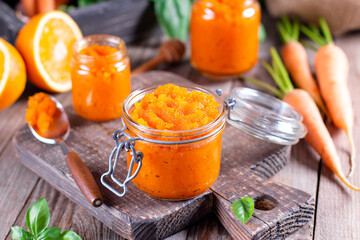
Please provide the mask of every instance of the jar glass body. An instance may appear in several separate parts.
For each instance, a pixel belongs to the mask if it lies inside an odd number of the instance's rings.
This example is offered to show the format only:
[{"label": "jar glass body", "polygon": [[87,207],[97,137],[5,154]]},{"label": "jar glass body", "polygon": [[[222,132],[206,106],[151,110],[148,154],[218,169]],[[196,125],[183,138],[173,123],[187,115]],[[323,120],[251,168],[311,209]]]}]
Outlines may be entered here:
[{"label": "jar glass body", "polygon": [[[132,137],[140,137],[153,140],[161,140],[165,144],[153,143],[146,141],[136,141],[135,148],[143,153],[142,167],[138,174],[133,180],[134,184],[140,189],[152,196],[163,199],[174,200],[179,200],[191,198],[206,191],[215,181],[219,173],[221,156],[221,142],[222,136],[225,126],[225,108],[219,97],[215,96],[221,107],[219,117],[211,123],[203,127],[197,129],[185,131],[166,131],[151,129],[143,126],[131,120],[130,114],[133,104],[141,99],[147,93],[153,92],[156,88],[149,88],[130,95],[124,104],[123,119],[128,128],[127,133]],[[132,157],[131,154],[128,154],[128,168]],[[199,88],[193,89],[187,87],[188,90],[204,90]],[[176,144],[165,143],[174,141],[179,142]],[[189,140],[195,142],[186,143]],[[137,167],[135,163],[134,172]]]},{"label": "jar glass body", "polygon": [[[107,35],[94,35],[83,38],[73,45],[71,78],[72,80],[72,91],[73,105],[76,112],[85,119],[96,121],[106,121],[114,119],[121,116],[123,103],[127,96],[131,93],[130,78],[130,66],[129,59],[126,54],[126,50],[125,43],[118,37]],[[119,50],[109,55],[101,56],[91,56],[80,54],[80,50],[95,44],[109,46]]]},{"label": "jar glass body", "polygon": [[259,31],[261,16],[260,6],[256,0],[229,0],[225,1],[215,0],[199,0],[193,4],[190,24],[191,40],[191,64],[199,71],[206,75],[216,78],[223,78],[232,76],[236,76],[249,70],[256,64],[258,56],[259,38]]}]

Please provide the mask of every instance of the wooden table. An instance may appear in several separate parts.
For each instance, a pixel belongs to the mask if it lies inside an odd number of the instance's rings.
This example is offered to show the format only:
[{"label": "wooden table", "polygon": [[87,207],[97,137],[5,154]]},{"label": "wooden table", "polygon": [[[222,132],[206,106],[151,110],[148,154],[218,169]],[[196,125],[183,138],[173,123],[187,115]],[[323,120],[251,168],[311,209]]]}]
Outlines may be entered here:
[{"label": "wooden table", "polygon": [[[14,152],[11,140],[17,129],[25,123],[24,119],[27,97],[40,90],[28,83],[25,93],[14,105],[0,112],[0,217],[0,239],[10,239],[10,227],[17,225],[26,228],[25,217],[27,209],[37,200],[44,196],[47,198],[51,214],[50,226],[55,226],[76,231],[84,239],[122,239],[121,237],[69,200],[32,172],[20,164]],[[312,221],[287,239],[360,239],[360,193],[348,189],[324,166],[318,156],[305,142],[301,142],[293,147],[291,158],[287,166],[272,178],[272,180],[303,190],[316,197],[316,215]],[[356,33],[336,39],[336,43],[343,48],[350,58],[350,73],[349,82],[355,114],[355,124],[354,135],[357,149],[360,153],[360,125],[359,121],[360,111],[360,33]],[[227,232],[213,215],[168,238],[172,240],[193,239],[232,239]],[[181,63],[169,67],[164,65],[157,68],[174,72],[187,78],[198,84],[203,84],[212,89],[221,88],[227,93],[234,86],[244,85],[239,80],[233,79],[223,82],[214,82],[202,76],[189,66],[188,58]],[[132,66],[136,66],[155,55],[159,44],[159,39],[152,39],[148,43],[128,48]],[[344,133],[330,127],[332,135],[335,141],[346,173],[348,169],[348,144]],[[269,59],[268,48],[273,45],[279,45],[274,28],[271,24],[267,23],[268,40],[261,47],[260,58]],[[248,75],[270,82],[270,78],[258,64]],[[65,93],[54,95],[65,105],[71,104],[71,93]],[[358,166],[351,180],[355,185],[360,185],[360,166]]]}]

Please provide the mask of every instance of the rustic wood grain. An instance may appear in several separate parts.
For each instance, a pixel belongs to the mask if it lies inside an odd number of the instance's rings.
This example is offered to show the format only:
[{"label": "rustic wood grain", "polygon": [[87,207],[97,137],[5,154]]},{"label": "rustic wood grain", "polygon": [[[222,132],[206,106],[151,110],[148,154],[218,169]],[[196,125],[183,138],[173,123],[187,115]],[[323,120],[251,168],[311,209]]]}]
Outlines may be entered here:
[{"label": "rustic wood grain", "polygon": [[127,44],[141,41],[152,37],[159,36],[161,33],[160,27],[157,23],[155,16],[152,2],[145,0],[124,0],[120,1],[111,1],[93,4],[83,8],[79,8],[69,12],[69,14],[77,23],[82,31],[84,36],[95,34],[106,34],[115,35],[121,37]]},{"label": "rustic wood grain", "polygon": [[13,147],[9,144],[5,151],[4,150],[0,156],[1,159],[0,164],[0,170],[1,182],[0,186],[1,194],[0,203],[1,215],[5,217],[0,217],[0,239],[5,239],[5,238],[16,219],[19,212],[22,210],[28,196],[32,191],[38,180],[38,177],[23,166],[18,162],[15,156]]},{"label": "rustic wood grain", "polygon": [[[36,186],[24,203],[23,209],[22,209],[13,225],[19,226],[26,228],[25,216],[27,210],[31,205],[44,196],[45,196],[48,203],[51,216],[49,226],[56,226],[62,228],[62,230],[72,230],[80,234],[83,239],[102,239],[123,240],[123,238],[103,225],[104,224],[97,220],[83,209],[72,202],[65,196],[59,192],[50,185],[41,179],[36,185]],[[7,229],[7,235],[6,239],[11,240],[10,233],[10,229]],[[4,237],[0,239],[5,239]]]},{"label": "rustic wood grain", "polygon": [[[315,239],[360,239],[360,193],[351,190],[338,180],[330,170],[322,163],[321,170],[317,208],[317,212],[315,232]],[[359,33],[335,40],[336,43],[345,51],[349,58],[350,66],[349,85],[355,116],[355,126],[353,131],[356,149],[358,153],[356,159],[357,165],[353,175],[349,180],[355,185],[360,186],[360,166],[359,162],[360,144],[360,126],[359,122],[360,112],[360,95],[359,97],[360,87],[359,81],[360,75],[360,57],[359,40],[360,34]],[[344,132],[332,126],[329,126],[331,134],[337,147],[338,152],[342,161],[342,165],[345,173],[349,171],[349,146]]]},{"label": "rustic wood grain", "polygon": [[[86,212],[86,210],[75,204],[42,180],[38,181],[38,177],[20,164],[17,160],[9,140],[13,135],[15,130],[24,123],[23,118],[26,97],[40,90],[33,87],[30,92],[24,94],[20,100],[9,108],[0,112],[0,193],[3,197],[3,201],[0,201],[0,213],[2,217],[0,221],[0,239],[4,239],[9,232],[11,226],[18,225],[26,228],[24,218],[27,208],[41,197],[45,196],[50,200],[52,219],[50,225],[56,225],[66,229],[73,229],[86,239],[118,239],[122,238]],[[343,186],[323,165],[320,177],[319,201],[317,205],[318,211],[314,237],[312,235],[313,229],[312,222],[285,239],[307,240],[312,239],[360,239],[359,215],[360,211],[358,193],[346,190],[344,194]],[[301,142],[293,147],[291,158],[285,167],[270,179],[305,191],[315,196],[317,187],[318,156],[311,150],[305,142]],[[216,218],[212,215],[180,232],[167,238],[171,240],[198,239],[232,239]],[[346,51],[350,57],[351,69],[349,78],[353,100],[353,105],[359,105],[359,99],[358,94],[359,90],[358,79],[360,75],[360,50],[359,45],[360,33],[355,33],[340,38],[336,40]],[[204,84],[214,90],[219,86],[223,87],[226,93],[234,84],[238,84],[238,80],[231,80],[221,83],[217,83],[203,77],[188,65],[187,58],[181,63],[170,66],[162,65],[157,68],[172,71],[197,83]],[[140,46],[129,46],[128,51],[133,68],[156,54],[159,41],[155,40]],[[268,36],[265,44],[261,46],[260,58],[269,59],[268,47],[279,44],[274,26],[274,20],[266,19],[264,21]],[[340,132],[340,138],[335,139],[337,144],[343,152],[341,158],[344,159],[343,165],[346,171],[348,166],[347,157],[347,142]],[[269,82],[269,76],[261,71],[261,67],[257,66],[247,74]],[[72,102],[70,93],[56,95],[64,105],[68,105]],[[359,121],[357,116],[355,120],[356,129],[354,130],[355,142],[359,144]],[[359,184],[359,167],[357,167],[354,177],[350,179]]]},{"label": "rustic wood grain", "polygon": [[[268,143],[228,127],[224,133],[223,144],[222,164],[219,178],[210,190],[191,200],[178,202],[170,202],[153,199],[131,185],[127,197],[120,199],[102,187],[102,191],[106,200],[104,206],[97,209],[90,206],[79,191],[71,177],[58,147],[50,146],[35,141],[26,125],[14,138],[14,144],[23,163],[58,189],[122,236],[137,239],[160,239],[180,230],[209,213],[215,200],[215,211],[223,224],[235,238],[242,237],[255,239],[286,236],[300,227],[310,220],[314,211],[314,206],[312,197],[306,193],[273,183],[265,182],[261,178],[249,173],[249,169],[263,176],[268,177],[280,170],[289,155],[289,147]],[[67,108],[73,131],[71,133],[68,143],[82,158],[97,179],[107,168],[107,161],[106,157],[111,151],[111,133],[121,126],[120,119],[100,124],[84,120],[77,116],[71,108]],[[248,225],[242,225],[231,211],[230,207],[231,203],[240,197],[247,195],[257,200],[266,195],[274,198],[278,207],[268,211],[258,211]],[[186,80],[172,74],[160,72],[147,73],[133,78],[133,89],[170,82],[185,84]],[[121,170],[119,176],[125,175],[126,169],[125,164],[117,167]],[[211,191],[217,193],[212,196]]]},{"label": "rustic wood grain", "polygon": [[[6,217],[0,218],[0,239],[4,239],[13,225],[18,215],[22,210],[29,196],[35,187],[39,179],[40,178],[19,163],[10,140],[14,135],[15,131],[21,126],[25,124],[24,115],[25,115],[26,101],[27,96],[32,94],[39,89],[34,88],[31,84],[28,84],[21,98],[13,105],[0,112],[0,163],[0,195],[1,193],[0,204],[1,214]],[[63,101],[68,98],[68,94],[60,94],[58,96],[59,100]]]}]

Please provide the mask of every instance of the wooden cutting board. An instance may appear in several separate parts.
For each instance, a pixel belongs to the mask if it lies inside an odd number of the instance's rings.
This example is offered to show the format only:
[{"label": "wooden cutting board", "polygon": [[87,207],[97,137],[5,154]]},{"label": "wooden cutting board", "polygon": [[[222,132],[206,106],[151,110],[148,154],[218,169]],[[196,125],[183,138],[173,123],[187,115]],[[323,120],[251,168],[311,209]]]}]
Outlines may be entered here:
[{"label": "wooden cutting board", "polygon": [[[223,135],[221,169],[218,179],[208,191],[190,200],[174,202],[155,199],[139,190],[130,182],[128,194],[123,198],[119,198],[100,184],[100,176],[108,170],[108,158],[114,145],[112,138],[112,133],[121,127],[121,119],[103,123],[97,123],[85,120],[76,115],[70,105],[66,110],[69,115],[71,127],[71,133],[67,142],[81,157],[92,172],[100,187],[105,199],[104,205],[99,208],[92,207],[83,196],[73,180],[67,167],[59,146],[42,144],[32,136],[27,126],[20,129],[12,140],[22,163],[102,222],[125,238],[138,239],[162,239],[182,229],[206,216],[209,212],[214,211],[223,225],[235,239],[275,239],[284,237],[300,228],[312,218],[314,213],[314,201],[313,197],[302,191],[266,180],[285,166],[290,154],[290,147],[272,144],[250,136],[228,125]],[[155,71],[136,76],[132,80],[132,89],[167,83],[183,83],[188,81],[178,76],[170,73]],[[241,197],[252,197],[255,201],[255,210],[252,218],[245,225],[238,221],[231,209],[231,203]],[[122,158],[117,167],[117,178],[124,179],[126,172],[126,160]]]}]

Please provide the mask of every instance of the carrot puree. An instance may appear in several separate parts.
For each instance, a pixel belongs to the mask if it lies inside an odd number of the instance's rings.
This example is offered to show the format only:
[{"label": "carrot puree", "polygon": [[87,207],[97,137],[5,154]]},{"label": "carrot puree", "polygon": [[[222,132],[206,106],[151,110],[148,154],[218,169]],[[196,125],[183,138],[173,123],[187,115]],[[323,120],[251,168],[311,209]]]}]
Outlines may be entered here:
[{"label": "carrot puree", "polygon": [[90,56],[96,57],[105,56],[112,54],[118,51],[116,48],[104,45],[95,44],[91,46],[85,48],[80,51],[80,54]]},{"label": "carrot puree", "polygon": [[214,97],[203,92],[193,91],[189,91],[185,88],[173,85],[174,84],[168,84],[163,86],[159,86],[153,93],[146,94],[142,100],[138,103],[135,103],[135,107],[131,113],[131,118],[140,124],[152,128],[162,130],[180,131],[194,129],[201,127],[213,121],[219,114],[218,108],[219,106]]},{"label": "carrot puree", "polygon": [[29,124],[31,126],[34,128],[39,130],[41,134],[43,134],[48,130],[50,125],[54,120],[54,116],[56,112],[56,103],[46,94],[42,92],[38,93],[37,92],[34,96],[30,96],[28,102],[28,107],[26,110],[26,120]]},{"label": "carrot puree", "polygon": [[193,4],[190,27],[191,29],[191,62],[194,67],[205,74],[218,77],[238,75],[251,69],[257,62],[259,39],[258,33],[260,24],[261,12],[258,2],[254,0],[199,0]]},{"label": "carrot puree", "polygon": [[[130,113],[131,119],[142,125],[150,127],[149,131],[141,131],[127,122],[130,133],[135,135],[157,140],[170,141],[184,141],[198,138],[210,134],[215,133],[204,139],[192,143],[171,145],[150,143],[145,141],[136,141],[135,150],[143,153],[142,167],[138,175],[133,181],[138,188],[155,197],[165,199],[179,200],[193,197],[207,190],[214,182],[219,174],[221,154],[221,139],[224,128],[224,120],[219,111],[220,106],[213,96],[203,92],[195,91],[189,91],[185,88],[169,84],[157,88],[153,93],[146,94]],[[164,130],[156,135],[150,134],[152,129]],[[132,156],[128,153],[128,167]],[[216,121],[220,116],[220,121]]]},{"label": "carrot puree", "polygon": [[129,60],[126,54],[125,46],[120,44],[119,47],[115,47],[106,45],[101,45],[96,43],[81,49],[73,53],[71,78],[72,76],[72,89],[73,105],[76,112],[85,119],[96,121],[106,121],[114,119],[121,116],[123,102],[131,92],[130,83],[130,67]]}]

